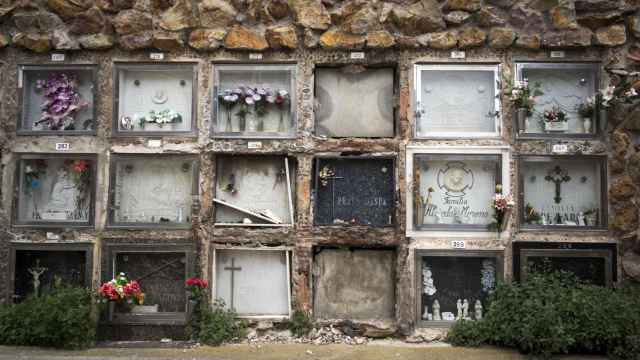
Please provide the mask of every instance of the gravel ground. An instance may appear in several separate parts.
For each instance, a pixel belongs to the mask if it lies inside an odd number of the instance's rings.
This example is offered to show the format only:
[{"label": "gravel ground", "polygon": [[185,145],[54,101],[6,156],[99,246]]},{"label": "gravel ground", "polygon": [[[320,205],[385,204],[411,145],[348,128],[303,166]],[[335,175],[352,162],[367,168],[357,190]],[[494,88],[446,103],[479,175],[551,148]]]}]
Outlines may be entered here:
[{"label": "gravel ground", "polygon": [[[346,345],[326,345],[320,346],[308,344],[231,345],[213,348],[204,346],[177,349],[145,348],[97,348],[81,351],[65,351],[20,347],[0,347],[0,360],[121,360],[125,359],[136,360],[199,360],[203,359],[216,360],[290,360],[294,359],[315,360],[319,359],[334,360],[392,360],[396,359],[411,360],[528,360],[525,356],[519,354],[515,351],[485,347],[477,349],[451,347],[445,344],[413,345],[392,341],[373,341],[365,345],[356,346]],[[591,359],[605,359],[604,357],[584,356],[561,357],[566,360]]]}]

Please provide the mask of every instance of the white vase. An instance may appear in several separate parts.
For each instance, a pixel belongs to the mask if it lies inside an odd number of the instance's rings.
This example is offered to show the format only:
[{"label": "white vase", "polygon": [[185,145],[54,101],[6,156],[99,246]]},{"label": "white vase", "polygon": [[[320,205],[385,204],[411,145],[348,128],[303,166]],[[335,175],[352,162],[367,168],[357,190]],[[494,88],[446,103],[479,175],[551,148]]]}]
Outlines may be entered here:
[{"label": "white vase", "polygon": [[258,127],[259,123],[258,120],[254,117],[249,117],[247,120],[246,127],[246,131],[249,132],[258,132]]},{"label": "white vase", "polygon": [[591,127],[592,123],[591,118],[585,118],[584,117],[583,122],[584,133],[591,133]]}]

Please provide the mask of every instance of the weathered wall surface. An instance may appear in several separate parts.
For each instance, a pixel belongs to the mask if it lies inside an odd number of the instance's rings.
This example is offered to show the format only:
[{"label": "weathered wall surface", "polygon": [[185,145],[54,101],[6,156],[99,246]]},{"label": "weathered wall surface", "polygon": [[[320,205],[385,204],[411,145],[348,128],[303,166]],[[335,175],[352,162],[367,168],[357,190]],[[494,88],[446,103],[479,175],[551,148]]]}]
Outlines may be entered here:
[{"label": "weathered wall surface", "polygon": [[[242,247],[285,246],[293,248],[293,299],[304,308],[311,309],[313,246],[395,247],[395,325],[405,334],[413,328],[415,316],[413,248],[449,248],[450,238],[414,239],[405,238],[406,211],[405,146],[410,145],[510,145],[513,154],[550,154],[548,141],[513,139],[511,128],[513,121],[509,107],[505,107],[501,139],[473,140],[412,140],[414,117],[412,108],[413,64],[421,62],[481,62],[502,64],[502,76],[512,77],[514,59],[549,60],[549,50],[566,50],[564,61],[600,61],[605,69],[635,69],[640,53],[635,41],[640,38],[640,2],[633,0],[424,0],[420,1],[246,0],[0,0],[0,103],[1,197],[0,290],[6,290],[9,241],[46,242],[45,231],[9,227],[16,152],[54,152],[58,136],[17,136],[17,64],[51,64],[50,52],[66,52],[65,64],[98,64],[97,136],[64,136],[73,152],[98,154],[98,169],[95,230],[55,230],[66,241],[93,241],[95,259],[101,258],[101,242],[145,243],[151,240],[161,243],[190,239],[196,246],[200,272],[204,278],[211,278],[211,248],[217,244]],[[194,230],[114,230],[105,228],[108,191],[108,165],[111,153],[169,153],[200,154],[200,204],[192,221]],[[209,132],[212,116],[212,62],[284,62],[297,64],[298,127],[296,140],[264,140],[262,150],[248,150],[246,140],[211,140]],[[166,51],[165,61],[196,61],[198,73],[197,138],[166,136],[159,148],[147,148],[145,138],[112,138],[113,93],[113,62],[149,62],[149,51]],[[513,240],[617,242],[625,276],[640,280],[640,242],[638,238],[638,188],[640,184],[637,109],[632,106],[613,113],[605,139],[566,140],[571,154],[607,154],[609,161],[609,231],[518,233],[512,228],[501,239],[468,239],[467,248],[505,250],[505,275],[510,276],[510,249]],[[318,154],[339,153],[350,151],[396,156],[396,225],[392,228],[313,226],[311,195],[313,157]],[[368,64],[394,66],[398,78],[396,136],[388,139],[327,139],[314,136],[314,67],[324,65]],[[297,160],[295,204],[297,225],[290,229],[214,228],[212,193],[216,179],[216,154],[288,154]],[[452,49],[466,50],[466,60],[450,60]],[[365,60],[351,60],[348,50],[366,51]],[[100,261],[94,261],[94,287],[100,280]],[[511,185],[516,194],[515,159],[512,159]],[[249,60],[249,53],[263,52],[262,61]],[[609,73],[601,82],[607,83],[613,75]]]}]

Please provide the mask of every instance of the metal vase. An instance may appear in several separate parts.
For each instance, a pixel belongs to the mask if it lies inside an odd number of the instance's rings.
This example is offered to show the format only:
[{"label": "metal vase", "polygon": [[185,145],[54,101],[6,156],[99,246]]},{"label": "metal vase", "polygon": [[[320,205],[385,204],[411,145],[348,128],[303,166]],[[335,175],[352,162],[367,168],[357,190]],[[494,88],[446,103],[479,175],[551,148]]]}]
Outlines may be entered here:
[{"label": "metal vase", "polygon": [[601,132],[606,133],[608,125],[608,109],[604,108],[600,108],[599,110],[598,117]]},{"label": "metal vase", "polygon": [[110,322],[114,321],[113,320],[115,311],[116,303],[115,301],[108,301],[107,316],[107,320]]},{"label": "metal vase", "polygon": [[516,134],[520,133],[524,133],[526,130],[526,122],[528,115],[528,109],[526,108],[517,108],[516,111],[516,127],[517,131]]}]

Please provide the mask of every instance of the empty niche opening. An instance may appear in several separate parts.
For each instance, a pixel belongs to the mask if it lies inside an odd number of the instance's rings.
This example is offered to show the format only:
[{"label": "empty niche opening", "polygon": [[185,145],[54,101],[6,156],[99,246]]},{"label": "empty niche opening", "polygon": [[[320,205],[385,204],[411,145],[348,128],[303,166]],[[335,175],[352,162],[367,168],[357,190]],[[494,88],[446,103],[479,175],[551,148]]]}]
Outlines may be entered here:
[{"label": "empty niche opening", "polygon": [[351,65],[339,68],[335,67],[323,67],[316,69],[315,79],[316,112],[316,131],[318,135],[337,138],[344,137],[394,137],[394,69],[390,67],[367,67]]},{"label": "empty niche opening", "polygon": [[318,319],[388,320],[394,318],[395,306],[395,251],[384,249],[342,249],[320,248],[315,251],[313,262],[313,302],[314,316]]},{"label": "empty niche opening", "polygon": [[294,222],[293,193],[293,187],[295,176],[295,159],[283,156],[222,156],[217,159],[216,177],[215,206],[215,219],[216,225],[227,226],[269,226],[273,227],[286,226],[292,226]]}]

